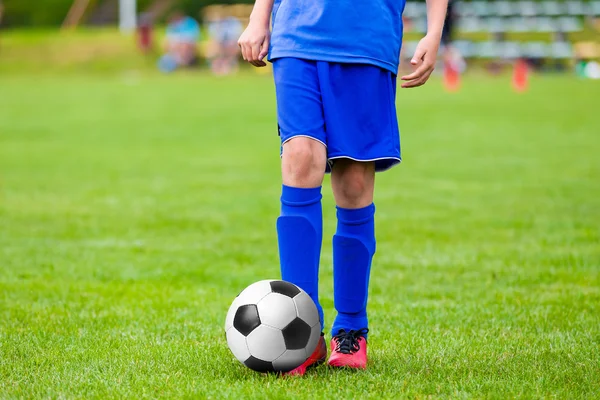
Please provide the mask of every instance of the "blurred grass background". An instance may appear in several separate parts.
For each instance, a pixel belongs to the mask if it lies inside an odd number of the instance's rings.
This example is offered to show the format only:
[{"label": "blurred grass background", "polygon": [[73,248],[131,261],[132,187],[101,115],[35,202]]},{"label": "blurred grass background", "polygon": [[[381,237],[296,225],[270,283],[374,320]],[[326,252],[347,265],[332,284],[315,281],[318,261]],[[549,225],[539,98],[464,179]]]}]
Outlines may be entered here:
[{"label": "blurred grass background", "polygon": [[[113,28],[93,28],[74,31],[59,31],[49,28],[45,29],[39,28],[28,30],[16,30],[0,31],[0,72],[9,73],[54,73],[61,72],[66,73],[77,72],[113,72],[131,69],[146,70],[155,69],[157,54],[144,55],[138,51],[134,35],[123,36],[119,31]],[[163,30],[157,30],[159,42],[164,34]]]}]

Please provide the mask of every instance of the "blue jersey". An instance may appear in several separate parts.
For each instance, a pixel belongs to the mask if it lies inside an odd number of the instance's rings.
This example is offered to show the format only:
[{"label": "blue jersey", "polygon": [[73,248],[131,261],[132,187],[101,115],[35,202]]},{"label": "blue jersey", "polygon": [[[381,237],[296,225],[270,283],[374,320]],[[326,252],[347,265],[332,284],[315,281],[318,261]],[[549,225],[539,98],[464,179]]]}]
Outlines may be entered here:
[{"label": "blue jersey", "polygon": [[365,63],[381,67],[397,74],[403,29],[402,14],[406,0],[275,0],[272,18],[273,24],[269,60],[285,57],[291,57],[311,60],[348,63]]}]

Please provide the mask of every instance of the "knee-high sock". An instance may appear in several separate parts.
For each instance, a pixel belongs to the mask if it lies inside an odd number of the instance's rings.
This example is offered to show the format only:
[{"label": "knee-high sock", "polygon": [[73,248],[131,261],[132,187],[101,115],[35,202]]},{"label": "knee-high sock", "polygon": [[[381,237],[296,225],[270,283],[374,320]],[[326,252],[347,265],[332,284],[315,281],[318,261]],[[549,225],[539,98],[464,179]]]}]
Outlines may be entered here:
[{"label": "knee-high sock", "polygon": [[346,209],[338,207],[337,212],[338,223],[336,233],[333,238],[334,286],[334,304],[338,314],[333,324],[332,335],[337,334],[340,329],[351,330],[357,330],[368,327],[367,311],[366,313],[371,263],[376,247],[374,228],[374,220],[375,206],[373,204],[360,209]]},{"label": "knee-high sock", "polygon": [[318,289],[319,265],[322,241],[322,222],[321,187],[313,188],[296,188],[283,185],[281,200],[281,214],[277,221],[277,227],[281,273],[282,279],[295,284],[307,292],[316,304],[319,314],[322,330],[324,325],[323,311],[319,302]]}]

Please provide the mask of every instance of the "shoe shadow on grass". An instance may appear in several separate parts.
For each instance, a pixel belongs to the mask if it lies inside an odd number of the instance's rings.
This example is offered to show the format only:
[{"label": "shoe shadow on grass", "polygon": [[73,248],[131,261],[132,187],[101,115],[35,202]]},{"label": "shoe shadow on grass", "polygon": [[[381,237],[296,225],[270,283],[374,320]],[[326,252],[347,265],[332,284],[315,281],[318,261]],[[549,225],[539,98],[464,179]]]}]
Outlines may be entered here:
[{"label": "shoe shadow on grass", "polygon": [[[223,352],[217,359],[213,359],[216,365],[219,365],[218,372],[221,378],[230,379],[238,381],[255,381],[258,379],[262,380],[295,379],[335,376],[351,376],[363,373],[367,370],[347,367],[333,367],[328,365],[327,362],[314,366],[309,367],[306,371],[304,375],[287,375],[277,372],[261,372],[255,371],[247,367],[230,356],[227,352]],[[213,371],[216,372],[213,367]]]},{"label": "shoe shadow on grass", "polygon": [[365,372],[365,370],[350,368],[331,367],[326,364],[324,364],[307,369],[304,375],[285,375],[284,373],[276,372],[260,372],[252,370],[246,367],[238,362],[232,361],[225,367],[227,372],[223,378],[228,378],[239,381],[256,381],[257,379],[262,380],[291,380],[321,377],[344,376],[351,376]]},{"label": "shoe shadow on grass", "polygon": [[298,379],[307,378],[322,377],[345,376],[352,376],[358,374],[364,373],[366,371],[363,369],[359,369],[347,367],[332,367],[325,363],[320,365],[312,367],[307,369],[304,375],[288,376],[283,375],[279,374],[281,378],[288,379]]}]

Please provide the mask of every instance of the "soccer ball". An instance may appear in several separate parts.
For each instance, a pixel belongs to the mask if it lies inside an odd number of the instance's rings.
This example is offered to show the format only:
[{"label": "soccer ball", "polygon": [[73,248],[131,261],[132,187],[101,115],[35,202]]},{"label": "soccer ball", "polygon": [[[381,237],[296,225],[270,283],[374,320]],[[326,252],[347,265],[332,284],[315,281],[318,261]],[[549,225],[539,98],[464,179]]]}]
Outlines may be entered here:
[{"label": "soccer ball", "polygon": [[250,285],[235,298],[227,314],[225,325],[227,343],[234,356],[247,367],[259,372],[287,372],[299,366],[311,355],[319,340],[321,329],[318,312],[315,304],[307,293],[291,283],[279,280],[263,280]]}]

